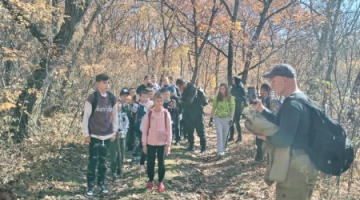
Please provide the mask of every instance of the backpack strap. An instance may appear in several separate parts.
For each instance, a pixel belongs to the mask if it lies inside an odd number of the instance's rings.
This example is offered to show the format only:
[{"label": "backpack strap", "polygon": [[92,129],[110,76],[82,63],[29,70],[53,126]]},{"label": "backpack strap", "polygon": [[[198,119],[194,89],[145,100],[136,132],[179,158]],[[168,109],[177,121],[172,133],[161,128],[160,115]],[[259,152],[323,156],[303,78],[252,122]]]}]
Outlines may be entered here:
[{"label": "backpack strap", "polygon": [[92,106],[92,110],[91,114],[89,118],[89,122],[92,117],[94,113],[94,112],[96,109],[98,101],[98,91],[95,91],[93,94]]},{"label": "backpack strap", "polygon": [[117,103],[113,100],[115,99],[114,95],[110,92],[107,92],[107,93],[109,96],[109,98],[111,102],[112,107],[115,107],[113,106]]},{"label": "backpack strap", "polygon": [[289,97],[289,100],[294,100],[308,106],[309,107],[319,112],[323,112],[323,110],[314,104],[310,99],[306,100],[298,98],[293,97]]},{"label": "backpack strap", "polygon": [[148,131],[150,128],[150,123],[152,112],[152,110],[149,110],[148,115]]}]

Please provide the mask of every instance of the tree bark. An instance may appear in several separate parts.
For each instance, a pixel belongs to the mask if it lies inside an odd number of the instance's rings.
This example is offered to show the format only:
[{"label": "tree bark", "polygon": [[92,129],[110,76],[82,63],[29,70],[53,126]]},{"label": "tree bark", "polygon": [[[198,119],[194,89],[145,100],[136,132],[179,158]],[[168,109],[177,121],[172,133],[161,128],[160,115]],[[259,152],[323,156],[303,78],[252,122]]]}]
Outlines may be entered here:
[{"label": "tree bark", "polygon": [[27,85],[18,98],[17,106],[14,111],[14,115],[17,120],[12,125],[13,127],[11,131],[16,133],[14,137],[15,140],[20,141],[28,136],[28,123],[37,99],[35,93],[30,93],[29,90],[32,89],[41,90],[44,81],[48,76],[51,69],[50,65],[63,55],[67,46],[68,46],[80,22],[90,6],[93,0],[86,0],[79,4],[75,4],[73,0],[65,0],[65,4],[64,21],[60,28],[60,29],[53,39],[53,44],[51,45],[47,39],[47,38],[30,20],[23,16],[9,0],[1,0],[4,6],[14,18],[15,22],[22,18],[26,23],[26,27],[35,38],[42,44],[45,54],[50,56],[41,58],[38,69],[35,69],[30,77],[27,81]]}]

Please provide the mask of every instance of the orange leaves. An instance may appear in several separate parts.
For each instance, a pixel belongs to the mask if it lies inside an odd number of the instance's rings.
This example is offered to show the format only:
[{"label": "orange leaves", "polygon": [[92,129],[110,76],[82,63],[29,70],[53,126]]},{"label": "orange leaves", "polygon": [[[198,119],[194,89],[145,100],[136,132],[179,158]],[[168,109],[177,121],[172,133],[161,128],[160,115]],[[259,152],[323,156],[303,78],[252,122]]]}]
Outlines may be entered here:
[{"label": "orange leaves", "polygon": [[89,65],[81,66],[81,75],[86,77],[83,78],[91,78],[95,77],[95,75],[99,74],[105,71],[105,67],[102,65],[98,65],[94,64],[96,65]]},{"label": "orange leaves", "polygon": [[0,106],[0,112],[5,111],[7,111],[12,108],[14,108],[17,106],[15,104],[8,102],[4,102],[6,103],[2,103]]}]

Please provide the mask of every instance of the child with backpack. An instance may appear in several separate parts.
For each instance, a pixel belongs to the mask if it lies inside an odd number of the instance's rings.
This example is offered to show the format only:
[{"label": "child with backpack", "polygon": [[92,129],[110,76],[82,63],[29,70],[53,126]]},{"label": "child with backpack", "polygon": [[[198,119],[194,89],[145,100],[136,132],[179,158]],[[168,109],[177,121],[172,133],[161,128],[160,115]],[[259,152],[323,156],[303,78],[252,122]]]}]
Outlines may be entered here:
[{"label": "child with backpack", "polygon": [[144,172],[145,171],[144,162],[145,164],[146,155],[141,150],[142,144],[142,139],[141,141],[142,133],[140,127],[141,126],[141,122],[147,111],[146,103],[148,100],[148,94],[146,90],[144,90],[139,93],[140,101],[135,103],[133,107],[134,119],[134,130],[136,137],[135,147],[133,150],[133,154],[132,163],[135,163],[137,159],[138,151],[141,151],[140,165],[140,172]]},{"label": "child with backpack", "polygon": [[158,192],[162,193],[165,191],[165,187],[163,183],[163,179],[165,175],[165,156],[169,155],[171,146],[172,136],[171,117],[167,110],[163,106],[164,101],[163,97],[160,93],[156,93],[154,97],[154,107],[145,115],[147,115],[144,120],[142,135],[143,152],[147,155],[147,171],[149,180],[147,184],[147,189],[153,189],[154,187],[155,161],[156,155],[158,160]]},{"label": "child with backpack", "polygon": [[119,98],[117,105],[118,103],[118,111],[119,109],[118,118],[118,124],[119,122],[116,141],[114,141],[110,142],[110,152],[111,166],[110,166],[113,179],[115,180],[117,177],[117,175],[120,175],[122,171],[122,165],[124,161],[125,151],[126,139],[129,127],[129,122],[127,114],[122,110],[122,109],[124,105],[122,104],[120,99]]},{"label": "child with backpack", "polygon": [[[110,141],[114,141],[118,127],[118,115],[116,101],[113,94],[108,91],[110,85],[109,81],[110,77],[105,74],[100,74],[96,76],[96,81],[97,91],[90,95],[85,102],[82,126],[82,133],[83,133],[85,142],[89,144],[89,162],[87,172],[87,191],[85,195],[88,197],[92,197],[94,193],[95,183],[97,176],[97,184],[102,194],[108,194],[109,192],[105,184],[106,162],[107,152],[110,145]],[[98,166],[98,172],[96,176],[95,170]]]},{"label": "child with backpack", "polygon": [[171,116],[172,130],[173,135],[175,139],[175,144],[178,145],[180,144],[180,140],[181,140],[180,136],[179,125],[179,110],[177,106],[177,102],[173,99],[171,98],[171,94],[170,90],[172,90],[174,93],[174,87],[170,86],[167,88],[165,88],[161,89],[161,94],[162,94],[164,98],[164,102],[163,106],[166,110],[167,109]]},{"label": "child with backpack", "polygon": [[219,89],[218,94],[213,100],[213,106],[211,114],[211,118],[210,120],[211,122],[213,118],[215,115],[215,119],[214,119],[217,132],[217,151],[220,156],[224,156],[226,147],[227,139],[230,127],[233,125],[233,120],[235,109],[235,101],[231,94],[229,87],[225,83],[221,83]]}]

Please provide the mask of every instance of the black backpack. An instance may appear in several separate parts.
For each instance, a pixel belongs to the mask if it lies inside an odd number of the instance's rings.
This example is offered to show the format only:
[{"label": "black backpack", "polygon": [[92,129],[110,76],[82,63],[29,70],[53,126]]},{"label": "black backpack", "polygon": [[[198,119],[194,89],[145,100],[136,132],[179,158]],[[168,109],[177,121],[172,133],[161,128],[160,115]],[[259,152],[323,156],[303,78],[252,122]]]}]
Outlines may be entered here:
[{"label": "black backpack", "polygon": [[201,105],[204,106],[208,105],[208,100],[203,89],[201,88],[197,88],[197,98],[200,102]]},{"label": "black backpack", "polygon": [[312,121],[310,133],[309,146],[305,151],[308,153],[310,159],[317,169],[326,174],[338,176],[349,169],[355,158],[354,150],[351,141],[347,138],[346,131],[339,123],[331,118],[321,109],[312,102],[301,99],[295,98],[290,98],[291,100],[295,100],[311,108],[312,114]]}]

